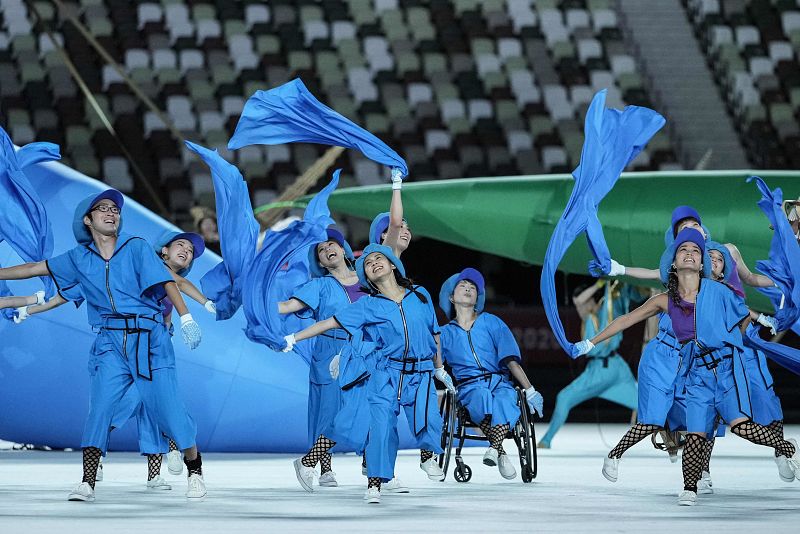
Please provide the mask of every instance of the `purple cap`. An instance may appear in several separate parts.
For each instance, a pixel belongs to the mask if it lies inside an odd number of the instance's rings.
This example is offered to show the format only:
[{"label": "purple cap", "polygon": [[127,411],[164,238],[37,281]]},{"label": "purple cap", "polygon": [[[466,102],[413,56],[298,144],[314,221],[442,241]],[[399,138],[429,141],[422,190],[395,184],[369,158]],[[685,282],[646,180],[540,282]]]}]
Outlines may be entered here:
[{"label": "purple cap", "polygon": [[686,205],[675,207],[672,213],[671,222],[671,226],[673,235],[676,235],[676,225],[681,221],[688,218],[695,219],[698,223],[702,225],[701,217],[693,207]]}]

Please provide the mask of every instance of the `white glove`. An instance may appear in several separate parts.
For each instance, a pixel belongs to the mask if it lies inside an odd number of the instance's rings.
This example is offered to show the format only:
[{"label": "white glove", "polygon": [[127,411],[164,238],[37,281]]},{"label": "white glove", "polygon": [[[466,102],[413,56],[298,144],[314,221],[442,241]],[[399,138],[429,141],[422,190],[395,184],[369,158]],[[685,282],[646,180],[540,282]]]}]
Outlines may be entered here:
[{"label": "white glove", "polygon": [[329,365],[329,370],[330,374],[333,379],[338,379],[340,371],[339,367],[340,365],[340,354],[337,354],[331,361]]},{"label": "white glove", "polygon": [[541,418],[543,415],[543,396],[532,386],[524,390],[526,398],[527,403],[531,411],[537,413]]},{"label": "white glove", "polygon": [[586,339],[579,342],[574,345],[573,350],[573,356],[575,357],[584,355],[590,352],[595,346],[590,340]]},{"label": "white glove", "polygon": [[777,325],[776,321],[773,317],[763,314],[763,313],[758,315],[757,322],[760,324],[770,329],[770,333],[773,335],[777,335]]},{"label": "white glove", "polygon": [[608,275],[612,277],[617,276],[625,275],[626,271],[626,267],[611,259],[611,266]]},{"label": "white glove", "polygon": [[286,347],[282,349],[282,352],[286,353],[292,350],[296,343],[295,336],[294,332],[293,334],[288,335],[284,337],[284,340],[286,344]]},{"label": "white glove", "polygon": [[28,307],[26,306],[16,308],[17,313],[13,318],[15,324],[20,324],[26,319],[30,316],[28,312]]},{"label": "white glove", "polygon": [[207,300],[204,305],[204,308],[210,313],[216,315],[217,312],[215,303],[211,300]]},{"label": "white glove", "polygon": [[392,190],[400,190],[402,187],[403,178],[402,177],[402,173],[400,169],[396,167],[392,167],[391,172]]},{"label": "white glove", "polygon": [[202,335],[199,325],[194,320],[190,312],[180,316],[182,337],[185,344],[192,350],[196,348],[200,343]]},{"label": "white glove", "polygon": [[36,298],[36,303],[34,304],[39,305],[44,304],[45,300],[45,292],[43,291],[37,291],[34,295]]},{"label": "white glove", "polygon": [[443,366],[435,369],[434,375],[436,379],[443,383],[448,391],[455,393],[455,387],[451,377],[449,375],[445,370]]}]

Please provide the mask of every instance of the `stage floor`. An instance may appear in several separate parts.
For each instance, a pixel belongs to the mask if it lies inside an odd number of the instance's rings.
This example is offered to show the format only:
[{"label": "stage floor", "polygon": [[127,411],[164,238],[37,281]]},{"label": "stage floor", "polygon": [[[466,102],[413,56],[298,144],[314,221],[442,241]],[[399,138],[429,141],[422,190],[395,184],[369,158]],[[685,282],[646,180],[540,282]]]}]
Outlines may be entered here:
[{"label": "stage floor", "polygon": [[[0,533],[73,532],[225,532],[365,532],[428,531],[469,532],[672,532],[685,528],[734,532],[796,532],[800,502],[800,482],[788,484],[779,480],[772,452],[730,435],[718,441],[711,463],[715,494],[700,496],[696,507],[679,507],[675,502],[682,486],[680,463],[671,465],[666,454],[652,448],[648,440],[634,447],[620,463],[620,480],[612,485],[601,476],[602,460],[609,448],[627,428],[623,425],[568,424],[556,437],[551,450],[539,450],[539,475],[531,485],[502,479],[496,469],[481,465],[482,449],[471,449],[465,455],[474,472],[471,483],[456,483],[449,473],[446,483],[430,482],[418,467],[418,455],[401,451],[396,474],[412,489],[409,495],[383,495],[381,505],[366,505],[362,499],[365,481],[360,472],[360,459],[351,454],[333,457],[340,488],[319,488],[312,494],[303,491],[296,481],[290,455],[204,453],[204,470],[209,494],[203,502],[185,502],[185,477],[172,477],[163,466],[164,477],[173,484],[173,491],[155,492],[145,490],[146,461],[134,453],[112,453],[105,461],[105,480],[97,484],[95,503],[67,502],[66,497],[72,486],[81,479],[80,452],[0,451]],[[787,427],[787,436],[800,437],[800,426]],[[540,435],[547,425],[537,426]],[[515,450],[512,441],[505,448]]]}]

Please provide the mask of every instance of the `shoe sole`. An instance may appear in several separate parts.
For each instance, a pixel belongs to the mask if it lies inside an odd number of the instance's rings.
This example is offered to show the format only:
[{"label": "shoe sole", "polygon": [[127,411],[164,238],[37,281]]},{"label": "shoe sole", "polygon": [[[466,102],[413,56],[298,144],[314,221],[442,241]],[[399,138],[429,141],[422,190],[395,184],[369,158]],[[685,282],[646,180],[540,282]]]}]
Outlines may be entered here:
[{"label": "shoe sole", "polygon": [[487,466],[493,467],[497,466],[497,462],[490,458],[484,458],[483,460],[483,464]]},{"label": "shoe sole", "polygon": [[696,501],[679,501],[678,504],[680,506],[694,506],[696,505]]},{"label": "shoe sole", "polygon": [[408,488],[390,489],[386,489],[382,488],[381,492],[385,493],[402,494],[406,494],[410,493],[410,489]]},{"label": "shoe sole", "polygon": [[698,489],[698,495],[703,494],[713,494],[714,492],[712,488],[708,488],[706,489]]},{"label": "shoe sole", "polygon": [[178,470],[174,470],[168,466],[168,472],[172,475],[174,476],[178,476],[182,474],[183,473],[183,469]]},{"label": "shoe sole", "polygon": [[93,497],[87,497],[80,495],[71,495],[68,497],[68,501],[77,502],[92,502],[96,499],[92,496]]},{"label": "shoe sole", "polygon": [[301,475],[300,470],[300,466],[302,465],[298,459],[293,464],[295,469],[296,477],[298,481],[305,491],[310,492],[308,493],[313,493],[314,491],[313,487],[306,482]]},{"label": "shoe sole", "polygon": [[508,476],[502,473],[500,473],[503,478],[507,480],[512,480],[516,478],[517,477],[517,473],[515,471],[512,475]]},{"label": "shoe sole", "polygon": [[609,474],[607,473],[605,469],[603,469],[602,472],[603,476],[609,481],[613,483],[614,483],[617,481],[618,477],[613,477]]},{"label": "shoe sole", "polygon": [[380,504],[380,499],[372,498],[365,500],[367,504]]},{"label": "shoe sole", "polygon": [[320,482],[319,485],[321,487],[338,487],[338,483],[336,482]]},{"label": "shoe sole", "polygon": [[205,493],[201,496],[196,496],[198,497],[186,495],[186,497],[188,502],[199,502],[205,500],[207,493]]},{"label": "shoe sole", "polygon": [[785,477],[779,473],[779,478],[783,481],[787,483],[791,483],[795,481],[795,477],[793,475],[791,478]]},{"label": "shoe sole", "polygon": [[441,475],[428,475],[428,478],[433,481],[442,481],[444,480],[444,476],[443,474]]},{"label": "shoe sole", "polygon": [[169,486],[147,486],[147,489],[153,491],[163,491],[172,490],[172,487],[168,485]]}]

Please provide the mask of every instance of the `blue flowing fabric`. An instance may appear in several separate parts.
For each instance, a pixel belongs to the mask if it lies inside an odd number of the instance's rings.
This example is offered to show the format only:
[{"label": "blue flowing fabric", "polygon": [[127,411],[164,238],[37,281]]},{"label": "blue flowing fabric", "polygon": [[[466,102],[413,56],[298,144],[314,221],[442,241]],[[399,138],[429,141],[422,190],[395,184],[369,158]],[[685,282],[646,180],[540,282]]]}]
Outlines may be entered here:
[{"label": "blue flowing fabric", "polygon": [[210,169],[215,192],[218,225],[223,262],[216,266],[202,277],[201,284],[204,294],[216,303],[217,311],[217,320],[225,320],[234,315],[242,303],[242,287],[246,272],[252,264],[256,251],[259,225],[254,216],[247,185],[238,169],[220,156],[218,152],[186,140],[186,146],[201,157]]},{"label": "blue flowing fabric", "polygon": [[[279,232],[267,231],[262,247],[245,279],[243,291],[243,303],[248,325],[245,333],[252,341],[266,345],[274,350],[281,350],[285,345],[284,336],[312,323],[311,319],[301,319],[293,314],[278,314],[277,302],[289,299],[297,287],[310,279],[308,264],[308,247],[327,239],[326,229],[334,223],[327,204],[328,198],[338,185],[341,170],[337,168],[330,183],[313,198],[305,210],[303,220],[294,222]],[[294,350],[310,362],[305,352],[298,347]]]},{"label": "blue flowing fabric", "polygon": [[[53,236],[50,222],[42,201],[23,171],[27,167],[38,163],[60,159],[59,146],[54,144],[41,142],[31,143],[16,150],[6,131],[0,128],[0,195],[2,195],[2,209],[0,209],[0,241],[5,240],[18,255],[26,262],[39,262],[52,256],[53,246]],[[54,295],[55,289],[49,277],[41,277],[48,298]],[[12,294],[7,285],[3,282],[0,286],[0,296],[7,296]],[[4,316],[9,319],[13,317],[13,310],[4,310]]]},{"label": "blue flowing fabric", "polygon": [[386,166],[399,168],[405,177],[408,173],[408,168],[404,159],[377,137],[317,100],[308,90],[300,79],[295,79],[268,91],[259,90],[247,100],[234,134],[228,144],[228,149],[234,150],[253,144],[265,144],[269,145],[302,142],[339,146],[360,150],[369,159]]},{"label": "blue flowing fabric", "polygon": [[800,248],[789,223],[782,208],[783,196],[780,188],[771,191],[761,177],[752,176],[747,179],[748,183],[754,181],[762,195],[758,204],[769,220],[774,230],[769,253],[768,260],[761,260],[756,262],[757,269],[772,280],[779,287],[759,288],[757,289],[769,297],[775,307],[775,317],[778,322],[778,330],[782,331],[795,326],[800,315]]},{"label": "blue flowing fabric", "polygon": [[595,95],[588,109],[585,121],[585,138],[580,163],[573,173],[575,185],[564,212],[557,224],[546,251],[541,279],[541,292],[549,323],[560,345],[573,359],[573,344],[567,340],[559,314],[555,290],[554,275],[563,256],[579,234],[585,231],[591,252],[595,259],[593,273],[607,273],[610,269],[610,255],[597,214],[598,205],[612,188],[623,170],[638,154],[650,139],[665,124],[665,118],[651,109],[635,106],[628,106],[622,111],[605,108],[606,89]]}]

